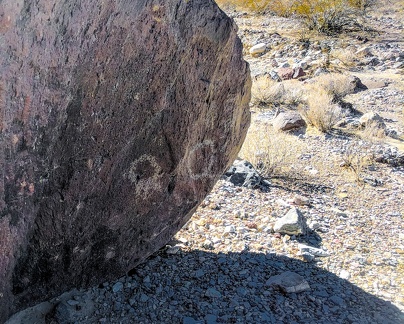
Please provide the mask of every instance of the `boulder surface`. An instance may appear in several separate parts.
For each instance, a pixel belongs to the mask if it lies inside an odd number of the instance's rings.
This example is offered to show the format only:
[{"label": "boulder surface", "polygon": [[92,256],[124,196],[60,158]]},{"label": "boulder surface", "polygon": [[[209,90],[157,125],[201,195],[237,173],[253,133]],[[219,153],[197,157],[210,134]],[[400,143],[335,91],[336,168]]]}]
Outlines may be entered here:
[{"label": "boulder surface", "polygon": [[121,276],[163,245],[184,225],[198,205],[235,158],[244,139],[250,120],[248,105],[251,85],[248,65],[242,58],[242,45],[236,34],[236,25],[216,5],[213,0],[62,1],[50,0],[27,1],[17,0],[0,0],[0,323],[14,312],[52,297],[74,287],[85,287]]}]

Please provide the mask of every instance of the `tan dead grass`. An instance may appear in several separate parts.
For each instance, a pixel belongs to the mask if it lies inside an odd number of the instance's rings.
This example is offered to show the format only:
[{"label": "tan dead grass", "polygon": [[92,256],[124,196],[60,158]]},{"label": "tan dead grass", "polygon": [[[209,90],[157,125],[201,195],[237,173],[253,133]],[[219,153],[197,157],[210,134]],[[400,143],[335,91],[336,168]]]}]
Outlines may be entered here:
[{"label": "tan dead grass", "polygon": [[359,183],[362,182],[365,177],[367,168],[374,163],[374,152],[368,142],[362,141],[355,141],[350,144],[348,148],[342,156],[343,162],[340,166],[347,171],[349,175],[353,176],[354,180]]},{"label": "tan dead grass", "polygon": [[286,133],[273,131],[272,126],[254,123],[250,128],[245,141],[239,155],[242,158],[247,160],[252,163],[259,173],[264,176],[286,176],[293,171],[295,177],[300,171],[301,165],[299,161],[299,157],[305,149],[303,143],[298,140],[295,136]]},{"label": "tan dead grass", "polygon": [[276,82],[266,75],[260,76],[253,81],[252,90],[252,104],[261,109],[268,108],[298,109],[309,126],[314,126],[322,132],[327,132],[345,115],[337,103],[342,98],[353,91],[352,78],[344,74],[331,73],[321,75],[313,79],[309,82],[305,84],[297,80],[289,80],[281,82]]},{"label": "tan dead grass", "polygon": [[386,137],[386,133],[384,128],[381,128],[379,124],[375,121],[371,121],[367,123],[366,124],[364,128],[360,133],[359,136],[364,140],[371,143],[382,142],[384,141]]},{"label": "tan dead grass", "polygon": [[342,118],[342,112],[340,108],[337,104],[333,103],[333,96],[329,92],[322,88],[314,84],[312,88],[307,92],[306,105],[302,105],[299,110],[301,115],[305,120],[308,125],[313,126],[322,132],[326,132],[330,131],[335,124]]},{"label": "tan dead grass", "polygon": [[302,83],[296,80],[289,80],[282,82],[273,81],[268,75],[258,76],[253,82],[252,87],[252,104],[261,108],[272,108],[282,106],[285,108],[296,108],[299,104],[303,102],[303,97],[304,93]]},{"label": "tan dead grass", "polygon": [[283,84],[273,80],[269,77],[265,75],[266,76],[260,76],[256,78],[253,82],[251,90],[252,98],[251,103],[259,107],[268,107],[276,105],[280,102],[285,95],[285,89]]},{"label": "tan dead grass", "polygon": [[337,59],[342,62],[345,67],[347,68],[355,66],[357,62],[357,57],[356,57],[354,49],[350,48],[343,48],[345,49],[340,48],[336,48],[332,50],[331,49],[330,56],[333,58]]},{"label": "tan dead grass", "polygon": [[316,91],[315,87],[323,89],[335,98],[340,98],[344,97],[349,94],[353,93],[354,86],[352,77],[347,74],[335,73],[330,73],[326,74],[323,74],[313,79],[313,84],[316,86],[311,90]]}]

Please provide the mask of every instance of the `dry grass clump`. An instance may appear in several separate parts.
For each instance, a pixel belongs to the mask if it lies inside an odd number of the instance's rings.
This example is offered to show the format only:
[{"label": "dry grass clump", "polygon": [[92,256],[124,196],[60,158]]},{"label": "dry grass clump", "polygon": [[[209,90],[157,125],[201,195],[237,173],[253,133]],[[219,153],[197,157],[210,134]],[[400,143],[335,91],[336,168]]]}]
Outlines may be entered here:
[{"label": "dry grass clump", "polygon": [[370,5],[371,0],[216,0],[220,6],[231,6],[252,12],[260,12],[269,10],[280,16],[288,17],[294,15],[301,17],[305,22],[308,28],[322,32],[327,34],[340,32],[345,27],[355,25],[356,19],[364,9]]},{"label": "dry grass clump", "polygon": [[258,172],[265,177],[277,175],[286,175],[292,171],[297,172],[299,167],[300,167],[299,158],[304,149],[303,144],[298,141],[295,136],[285,133],[274,131],[272,127],[268,126],[258,125],[250,128],[245,141],[239,154],[240,157],[251,162]]},{"label": "dry grass clump", "polygon": [[343,118],[346,114],[340,106],[343,97],[354,92],[355,86],[355,80],[351,77],[347,75],[335,73],[330,73],[328,74],[323,74],[312,80],[306,87],[306,104],[300,106],[300,111],[307,124],[315,127],[322,132],[327,132],[331,130],[335,124]]},{"label": "dry grass clump", "polygon": [[252,98],[251,102],[255,105],[259,107],[267,107],[275,105],[281,101],[285,94],[285,89],[283,84],[273,80],[269,77],[265,75],[266,76],[259,76],[253,81],[251,90]]},{"label": "dry grass clump", "polygon": [[356,141],[349,145],[349,146],[342,156],[343,162],[341,166],[350,172],[350,174],[354,176],[355,181],[362,182],[365,176],[365,172],[367,167],[374,163],[374,153],[368,144],[362,141]]},{"label": "dry grass clump", "polygon": [[311,81],[305,84],[297,80],[289,80],[281,82],[276,82],[266,75],[258,77],[253,81],[252,90],[252,104],[261,109],[268,108],[298,109],[307,123],[307,124],[316,128],[322,132],[328,132],[345,115],[340,105],[342,98],[348,94],[353,93],[355,86],[354,80],[347,75],[334,73],[329,74],[324,74],[312,79]]},{"label": "dry grass clump", "polygon": [[323,88],[317,85],[313,85],[309,91],[307,92],[306,105],[302,105],[299,110],[302,116],[305,120],[307,124],[316,128],[322,132],[329,132],[332,128],[343,116],[341,108],[335,103],[333,102],[334,98],[330,92]]},{"label": "dry grass clump", "polygon": [[344,97],[349,94],[353,94],[355,87],[355,80],[350,76],[345,74],[333,73],[329,73],[327,74],[323,74],[314,79],[313,81],[316,85],[318,87],[323,89],[333,97],[335,101]]},{"label": "dry grass clump", "polygon": [[300,82],[296,80],[289,80],[282,82],[275,81],[265,74],[256,78],[253,82],[251,91],[252,93],[252,104],[260,108],[273,108],[283,106],[289,108],[296,108],[299,104],[303,102],[303,88]]},{"label": "dry grass clump", "polygon": [[372,143],[375,142],[380,142],[384,139],[386,138],[386,132],[384,128],[380,127],[379,123],[375,121],[371,121],[367,122],[363,130],[360,135],[360,137],[368,142]]},{"label": "dry grass clump", "polygon": [[357,57],[354,50],[350,48],[346,48],[342,49],[340,48],[336,48],[332,50],[331,49],[330,56],[337,59],[343,63],[346,67],[352,67],[356,65],[357,61]]}]

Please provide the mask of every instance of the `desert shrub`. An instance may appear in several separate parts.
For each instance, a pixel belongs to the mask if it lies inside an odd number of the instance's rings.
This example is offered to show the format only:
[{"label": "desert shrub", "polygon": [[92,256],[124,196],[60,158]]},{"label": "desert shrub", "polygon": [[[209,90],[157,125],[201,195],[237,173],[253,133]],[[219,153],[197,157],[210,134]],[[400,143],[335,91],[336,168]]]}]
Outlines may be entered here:
[{"label": "desert shrub", "polygon": [[259,12],[263,11],[268,8],[271,2],[270,0],[216,0],[217,4],[222,7],[229,6],[234,7],[240,9],[247,10],[251,12]]},{"label": "desert shrub", "polygon": [[346,74],[332,73],[326,73],[328,74],[323,74],[314,79],[313,82],[315,82],[316,86],[321,88],[325,90],[329,94],[333,97],[333,101],[335,102],[349,94],[352,94],[354,91],[356,86],[355,83],[355,79],[350,76]]},{"label": "desert shrub", "polygon": [[282,82],[273,81],[268,75],[262,75],[253,80],[252,89],[252,103],[260,108],[271,108],[283,106],[283,107],[290,108],[296,107],[303,102],[303,89],[299,81],[293,80],[289,80]]},{"label": "desert shrub", "polygon": [[296,172],[297,167],[300,165],[299,158],[304,149],[303,144],[296,140],[295,136],[285,133],[274,131],[272,127],[268,126],[259,125],[250,128],[245,141],[239,154],[240,157],[251,162],[258,172],[263,176],[286,175],[293,170]]},{"label": "desert shrub", "polygon": [[374,161],[374,154],[371,149],[370,145],[365,142],[361,141],[355,141],[348,146],[344,152],[342,158],[343,162],[342,162],[341,166],[350,172],[354,177],[357,182],[362,182],[366,174],[366,168],[370,166]]},{"label": "desert shrub", "polygon": [[288,17],[294,15],[301,17],[309,28],[325,33],[333,33],[341,31],[344,28],[356,24],[356,17],[370,4],[371,0],[243,0],[217,0],[218,4],[222,6],[228,5],[250,11],[255,12],[260,12],[269,10],[280,16]]},{"label": "desert shrub", "polygon": [[330,53],[331,56],[339,60],[347,67],[351,67],[355,65],[357,61],[357,57],[354,50],[350,48],[346,48],[342,49],[338,48],[334,48]]},{"label": "desert shrub", "polygon": [[345,113],[342,108],[342,98],[348,94],[353,93],[355,86],[355,80],[351,77],[347,75],[334,73],[324,74],[312,79],[306,84],[296,80],[289,80],[281,82],[276,82],[266,75],[258,77],[253,81],[252,90],[252,103],[259,108],[267,108],[298,109],[308,125],[312,126],[323,132],[328,132],[343,117]]},{"label": "desert shrub", "polygon": [[316,128],[322,132],[326,132],[330,131],[335,124],[341,119],[343,115],[341,109],[338,104],[334,103],[334,97],[326,90],[322,88],[317,85],[313,85],[307,90],[306,104],[300,106],[299,110],[302,116],[305,120],[307,124]]},{"label": "desert shrub", "polygon": [[293,12],[303,18],[309,29],[314,29],[320,32],[326,33],[326,34],[339,32],[345,27],[354,25],[356,21],[356,17],[358,13],[358,8],[356,1],[344,0],[296,0],[293,6]]},{"label": "desert shrub", "polygon": [[265,76],[260,76],[253,80],[251,91],[252,95],[252,99],[251,102],[255,105],[259,107],[267,107],[277,105],[282,99],[285,94],[285,90],[283,84],[277,82],[273,80],[268,76],[264,75]]}]

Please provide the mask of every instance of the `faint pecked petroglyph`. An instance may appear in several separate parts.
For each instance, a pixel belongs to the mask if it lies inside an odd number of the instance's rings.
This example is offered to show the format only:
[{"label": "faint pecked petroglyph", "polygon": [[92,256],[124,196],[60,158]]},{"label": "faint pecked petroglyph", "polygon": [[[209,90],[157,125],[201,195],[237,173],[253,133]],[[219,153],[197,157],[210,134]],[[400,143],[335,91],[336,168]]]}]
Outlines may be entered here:
[{"label": "faint pecked petroglyph", "polygon": [[155,192],[161,191],[162,189],[160,180],[163,175],[162,173],[162,169],[157,160],[155,156],[144,154],[137,159],[131,163],[130,168],[127,174],[128,179],[133,183],[136,184],[135,192],[137,196],[141,195],[144,196],[148,196]]},{"label": "faint pecked petroglyph", "polygon": [[201,143],[199,143],[192,147],[186,156],[187,169],[189,175],[193,180],[197,180],[203,178],[213,178],[217,176],[211,172],[214,168],[215,158],[217,150],[216,149],[213,140],[205,140]]}]

